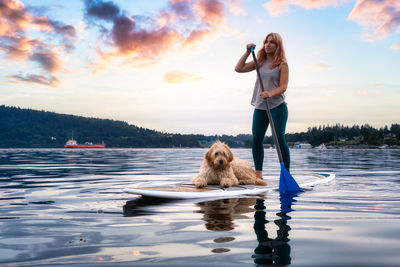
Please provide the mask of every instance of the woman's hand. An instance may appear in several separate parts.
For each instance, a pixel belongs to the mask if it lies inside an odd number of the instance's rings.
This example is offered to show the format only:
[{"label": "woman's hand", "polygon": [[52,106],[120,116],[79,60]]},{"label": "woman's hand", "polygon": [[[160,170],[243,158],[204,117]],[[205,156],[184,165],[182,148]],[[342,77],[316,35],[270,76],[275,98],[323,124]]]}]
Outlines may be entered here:
[{"label": "woman's hand", "polygon": [[273,95],[269,92],[265,91],[261,93],[260,96],[264,99],[273,97]]},{"label": "woman's hand", "polygon": [[246,61],[249,56],[251,52],[251,47],[254,46],[254,47],[256,46],[252,43],[246,45],[246,51],[242,56],[237,63],[235,67],[235,71],[240,73],[249,72],[255,70],[255,65],[253,61],[246,63]]},{"label": "woman's hand", "polygon": [[246,49],[249,53],[251,51],[251,47],[254,47],[255,49],[255,44],[251,43],[246,45]]}]

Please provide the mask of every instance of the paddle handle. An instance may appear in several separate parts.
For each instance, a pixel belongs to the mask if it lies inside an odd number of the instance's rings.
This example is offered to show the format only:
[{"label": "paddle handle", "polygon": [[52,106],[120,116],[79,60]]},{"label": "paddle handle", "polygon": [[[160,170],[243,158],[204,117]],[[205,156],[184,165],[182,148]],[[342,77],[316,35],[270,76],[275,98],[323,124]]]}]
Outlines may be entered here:
[{"label": "paddle handle", "polygon": [[[265,99],[265,101],[267,109],[267,115],[271,125],[271,130],[275,144],[278,156],[280,162],[283,162],[283,159],[277,136],[276,133],[275,127],[271,113],[269,107],[267,99]],[[252,46],[251,49],[251,54],[252,52],[253,59],[256,69],[257,74],[262,92],[264,92],[265,91],[262,80],[257,61],[256,56],[254,52],[254,46]]]}]

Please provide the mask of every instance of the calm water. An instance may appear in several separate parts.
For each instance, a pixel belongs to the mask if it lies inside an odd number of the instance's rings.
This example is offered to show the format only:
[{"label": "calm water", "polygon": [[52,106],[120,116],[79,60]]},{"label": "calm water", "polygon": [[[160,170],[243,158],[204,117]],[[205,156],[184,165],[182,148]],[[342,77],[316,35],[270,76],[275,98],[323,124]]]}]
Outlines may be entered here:
[{"label": "calm water", "polygon": [[[92,265],[166,266],[249,266],[274,264],[300,266],[400,266],[400,150],[292,150],[292,173],[316,171],[333,172],[338,176],[333,182],[309,188],[293,199],[292,210],[281,204],[278,192],[268,193],[264,199],[248,198],[238,198],[198,203],[194,201],[182,201],[156,202],[123,193],[122,188],[133,185],[167,185],[189,181],[198,171],[201,161],[206,150],[198,149],[54,150],[37,149],[21,150],[0,150],[0,265],[20,266],[41,265]],[[279,171],[275,150],[266,150],[264,170],[267,174],[267,179],[277,179]],[[235,149],[235,155],[251,161],[251,151],[246,149]]]}]

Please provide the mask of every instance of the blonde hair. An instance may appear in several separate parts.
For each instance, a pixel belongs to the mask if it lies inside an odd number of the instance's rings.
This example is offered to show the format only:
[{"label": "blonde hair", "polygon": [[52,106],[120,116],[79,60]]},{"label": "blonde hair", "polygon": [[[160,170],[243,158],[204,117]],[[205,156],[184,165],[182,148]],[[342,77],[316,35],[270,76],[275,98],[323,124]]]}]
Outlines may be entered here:
[{"label": "blonde hair", "polygon": [[270,67],[274,68],[278,66],[282,63],[286,63],[287,61],[285,54],[282,37],[277,33],[269,33],[265,38],[263,42],[263,47],[258,51],[257,56],[257,62],[260,67],[265,63],[267,59],[267,55],[265,51],[264,46],[269,36],[270,37],[271,36],[277,47],[273,56],[273,60]]}]

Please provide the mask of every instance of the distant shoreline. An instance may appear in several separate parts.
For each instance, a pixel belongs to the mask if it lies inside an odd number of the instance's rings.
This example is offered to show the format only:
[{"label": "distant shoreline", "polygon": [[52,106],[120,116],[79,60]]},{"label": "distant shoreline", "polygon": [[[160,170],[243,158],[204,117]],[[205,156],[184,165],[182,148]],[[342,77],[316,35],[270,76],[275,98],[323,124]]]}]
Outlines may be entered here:
[{"label": "distant shoreline", "polygon": [[[114,148],[112,147],[108,147],[101,149],[79,149],[81,148],[73,149],[61,147],[46,148],[42,147],[36,147],[24,148],[20,147],[18,148],[0,148],[0,150],[57,150],[80,151],[94,151],[117,150],[183,150],[190,149],[203,150],[207,151],[209,148],[199,147],[172,147],[168,148],[166,147],[144,147],[126,148],[118,147]],[[332,147],[325,149],[311,148],[297,149],[292,147],[288,148],[293,151],[302,151],[306,150],[321,151],[345,150],[400,150],[400,146],[384,148],[374,147],[367,147],[361,146],[359,147],[340,147],[332,148]],[[245,147],[235,147],[234,149],[244,149],[251,150],[251,148]],[[265,147],[265,150],[271,150],[275,151],[274,147],[270,149]]]},{"label": "distant shoreline", "polygon": [[[0,105],[0,148],[63,148],[68,139],[73,139],[80,143],[105,144],[107,148],[195,148],[208,147],[218,140],[227,144],[232,148],[248,148],[252,146],[252,134],[224,135],[215,135],[207,136],[199,134],[174,134],[161,132],[128,124],[127,122],[107,119],[90,118],[45,111],[41,111]],[[289,147],[297,146],[306,147],[317,147],[329,149],[331,147],[339,148],[358,149],[396,148],[400,147],[400,124],[394,124],[377,129],[367,124],[359,126],[346,126],[338,124],[332,126],[324,125],[317,127],[311,127],[305,132],[285,134]],[[263,140],[266,146],[273,144],[273,139],[270,135]]]}]

